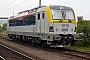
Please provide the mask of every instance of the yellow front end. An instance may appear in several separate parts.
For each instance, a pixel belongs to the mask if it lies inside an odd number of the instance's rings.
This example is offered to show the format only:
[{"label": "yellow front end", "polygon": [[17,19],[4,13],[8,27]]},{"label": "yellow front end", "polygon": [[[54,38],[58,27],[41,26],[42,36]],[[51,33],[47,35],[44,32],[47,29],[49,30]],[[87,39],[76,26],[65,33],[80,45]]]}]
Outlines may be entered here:
[{"label": "yellow front end", "polygon": [[[49,5],[46,9],[46,12],[48,16],[49,21],[48,24],[48,33],[53,34],[76,34],[76,24],[77,26],[75,15],[73,11],[74,10],[70,10],[73,12],[72,16],[73,14],[73,19],[69,19],[69,17],[66,19],[53,19],[53,10],[52,12],[53,8],[52,10],[50,6]],[[59,14],[62,15],[62,12],[61,14],[59,13],[55,14],[58,16]],[[50,26],[52,30],[53,29],[54,30],[50,32],[49,29],[50,31]],[[61,11],[60,12],[65,10],[66,11],[65,8],[64,10],[60,10]],[[55,10],[55,11],[59,11],[59,10]],[[70,14],[65,14],[68,15]],[[68,12],[64,12],[66,13]],[[68,11],[69,11],[69,10],[68,9]]]}]

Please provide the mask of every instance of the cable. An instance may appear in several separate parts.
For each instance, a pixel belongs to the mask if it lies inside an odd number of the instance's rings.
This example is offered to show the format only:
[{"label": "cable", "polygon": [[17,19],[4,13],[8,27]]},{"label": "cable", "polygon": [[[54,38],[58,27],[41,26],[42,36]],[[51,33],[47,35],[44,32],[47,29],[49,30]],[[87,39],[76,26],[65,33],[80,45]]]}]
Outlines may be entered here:
[{"label": "cable", "polygon": [[19,5],[29,0],[24,0],[24,1],[14,6],[9,8],[10,9]]},{"label": "cable", "polygon": [[10,9],[15,7],[21,4],[26,2],[27,1],[29,0],[24,0],[24,1],[16,5],[5,10],[1,12],[0,13],[4,13],[5,11],[10,10]]},{"label": "cable", "polygon": [[9,5],[16,1],[17,0],[13,0],[13,1],[2,7],[0,7],[0,9]]}]

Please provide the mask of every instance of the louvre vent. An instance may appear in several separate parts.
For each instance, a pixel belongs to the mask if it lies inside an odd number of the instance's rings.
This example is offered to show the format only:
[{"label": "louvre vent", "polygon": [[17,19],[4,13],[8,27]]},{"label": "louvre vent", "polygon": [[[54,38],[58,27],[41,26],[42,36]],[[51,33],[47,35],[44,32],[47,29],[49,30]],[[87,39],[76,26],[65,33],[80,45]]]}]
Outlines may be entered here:
[{"label": "louvre vent", "polygon": [[69,27],[69,24],[62,24],[62,27]]}]

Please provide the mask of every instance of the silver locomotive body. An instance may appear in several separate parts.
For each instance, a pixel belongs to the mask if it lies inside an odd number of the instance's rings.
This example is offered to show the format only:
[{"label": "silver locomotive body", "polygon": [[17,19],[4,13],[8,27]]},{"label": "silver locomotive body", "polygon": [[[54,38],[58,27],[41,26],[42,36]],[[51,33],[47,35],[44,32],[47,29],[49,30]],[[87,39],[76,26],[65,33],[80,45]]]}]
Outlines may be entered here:
[{"label": "silver locomotive body", "polygon": [[47,46],[63,47],[69,45],[74,42],[74,36],[72,35],[76,34],[76,21],[74,12],[72,8],[64,6],[43,6],[45,7],[40,7],[29,10],[23,11],[24,12],[19,12],[18,15],[14,16],[16,17],[10,18],[9,17],[8,26],[7,34],[10,38],[14,39],[23,40],[27,41],[31,43],[35,43],[38,44],[38,43],[44,46],[49,45]]}]

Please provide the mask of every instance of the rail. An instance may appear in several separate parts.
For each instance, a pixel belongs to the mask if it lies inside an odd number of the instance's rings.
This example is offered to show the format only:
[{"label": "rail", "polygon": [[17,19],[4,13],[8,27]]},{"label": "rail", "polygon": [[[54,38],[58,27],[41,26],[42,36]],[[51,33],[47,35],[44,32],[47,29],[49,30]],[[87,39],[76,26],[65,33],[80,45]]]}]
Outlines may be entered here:
[{"label": "rail", "polygon": [[[5,48],[14,52],[30,60],[36,60],[28,56],[17,51],[6,46],[2,44],[0,44],[0,46],[1,46]],[[0,57],[1,59],[5,60],[1,55]]]},{"label": "rail", "polygon": [[1,56],[0,55],[0,60],[5,60],[5,58]]}]

